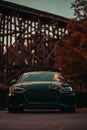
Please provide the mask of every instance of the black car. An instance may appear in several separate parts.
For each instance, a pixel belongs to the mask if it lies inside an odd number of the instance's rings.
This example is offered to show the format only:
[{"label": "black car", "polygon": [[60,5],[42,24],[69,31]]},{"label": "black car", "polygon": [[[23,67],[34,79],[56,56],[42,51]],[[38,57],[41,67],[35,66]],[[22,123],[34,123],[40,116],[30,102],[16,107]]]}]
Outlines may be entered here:
[{"label": "black car", "polygon": [[8,111],[11,112],[20,112],[27,108],[30,109],[38,108],[43,109],[59,109],[63,111],[71,112],[75,112],[75,94],[71,86],[65,80],[61,74],[57,72],[43,71],[40,71],[36,72],[29,72],[25,73],[22,75],[21,76],[16,83],[12,85],[9,89],[9,100]]}]

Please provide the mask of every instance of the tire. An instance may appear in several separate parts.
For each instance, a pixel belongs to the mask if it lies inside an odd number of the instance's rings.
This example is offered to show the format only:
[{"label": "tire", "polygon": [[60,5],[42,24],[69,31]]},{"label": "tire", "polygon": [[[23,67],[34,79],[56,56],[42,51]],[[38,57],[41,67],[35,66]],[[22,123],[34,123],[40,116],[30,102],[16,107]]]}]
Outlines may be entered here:
[{"label": "tire", "polygon": [[60,111],[64,113],[75,113],[75,110],[76,108],[74,104],[72,107],[65,108],[61,108]]},{"label": "tire", "polygon": [[68,109],[67,112],[71,113],[75,113],[75,107],[72,107]]},{"label": "tire", "polygon": [[8,111],[11,113],[20,113],[24,111],[24,109],[22,108],[20,108],[8,107]]},{"label": "tire", "polygon": [[76,107],[76,101],[74,100],[73,104],[68,107],[67,110],[68,113],[75,113]]}]

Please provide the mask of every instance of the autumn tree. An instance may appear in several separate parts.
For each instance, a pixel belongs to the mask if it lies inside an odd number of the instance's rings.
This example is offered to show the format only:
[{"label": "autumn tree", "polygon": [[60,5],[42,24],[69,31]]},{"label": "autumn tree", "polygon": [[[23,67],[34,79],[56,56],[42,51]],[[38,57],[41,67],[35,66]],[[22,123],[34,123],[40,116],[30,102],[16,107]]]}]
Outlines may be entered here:
[{"label": "autumn tree", "polygon": [[69,41],[73,43],[74,45],[74,52],[78,53],[78,55],[84,59],[83,73],[84,71],[86,74],[87,70],[87,1],[85,0],[76,0],[74,3],[73,2],[71,7],[74,11],[75,17],[76,15],[75,19],[70,20],[68,26],[67,25],[68,29],[69,31],[70,29],[71,34],[69,38]]},{"label": "autumn tree", "polygon": [[75,18],[79,20],[86,18],[87,18],[87,0],[75,0],[75,2],[73,2],[71,7],[74,11]]},{"label": "autumn tree", "polygon": [[79,77],[84,79],[84,76],[86,79],[87,73],[87,1],[83,0],[75,0],[75,2],[73,2],[71,7],[74,11],[75,17],[75,19],[70,19],[68,25],[67,24],[67,28],[69,31],[69,35],[67,36],[65,36],[66,42],[64,46],[65,47],[60,48],[59,46],[58,49],[56,60],[57,61],[56,63],[56,67],[57,67],[61,66],[63,70],[63,72],[69,75],[70,77],[72,74],[72,77]]}]

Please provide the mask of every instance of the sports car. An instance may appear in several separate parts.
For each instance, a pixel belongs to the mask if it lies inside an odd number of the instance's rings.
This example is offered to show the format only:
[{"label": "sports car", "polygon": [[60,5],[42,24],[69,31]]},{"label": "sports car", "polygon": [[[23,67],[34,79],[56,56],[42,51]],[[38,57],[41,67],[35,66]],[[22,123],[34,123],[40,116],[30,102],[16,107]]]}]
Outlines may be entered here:
[{"label": "sports car", "polygon": [[75,94],[71,86],[64,78],[61,73],[57,72],[47,71],[36,71],[32,72],[29,72],[23,73],[17,81],[18,82],[13,82],[13,83],[9,89],[9,95],[8,93],[9,98],[8,103],[8,111],[11,112],[21,112],[25,110],[26,109],[38,109],[36,108],[43,109],[58,109],[62,111],[71,112],[75,112]]}]

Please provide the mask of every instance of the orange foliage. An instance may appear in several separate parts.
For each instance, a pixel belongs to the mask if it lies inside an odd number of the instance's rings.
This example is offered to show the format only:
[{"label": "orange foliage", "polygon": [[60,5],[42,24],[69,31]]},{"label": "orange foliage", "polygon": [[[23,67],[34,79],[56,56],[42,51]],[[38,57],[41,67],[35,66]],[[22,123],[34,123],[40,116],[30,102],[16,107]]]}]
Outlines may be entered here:
[{"label": "orange foliage", "polygon": [[67,36],[67,39],[65,45],[63,47],[59,47],[58,45],[58,51],[57,53],[55,66],[57,67],[61,67],[63,69],[63,73],[75,76],[82,77],[85,75],[87,75],[87,19],[81,20],[82,21],[77,21],[73,19],[70,19],[69,23],[67,27],[67,28],[70,32],[70,34],[71,35]]}]

